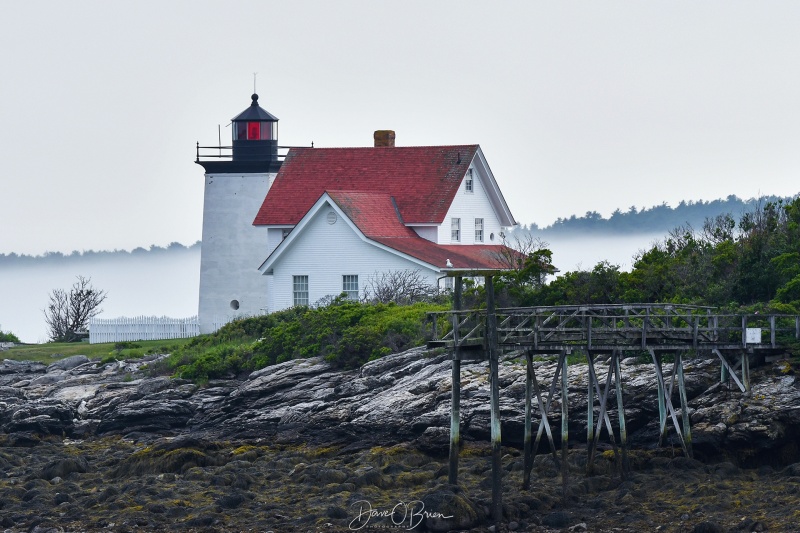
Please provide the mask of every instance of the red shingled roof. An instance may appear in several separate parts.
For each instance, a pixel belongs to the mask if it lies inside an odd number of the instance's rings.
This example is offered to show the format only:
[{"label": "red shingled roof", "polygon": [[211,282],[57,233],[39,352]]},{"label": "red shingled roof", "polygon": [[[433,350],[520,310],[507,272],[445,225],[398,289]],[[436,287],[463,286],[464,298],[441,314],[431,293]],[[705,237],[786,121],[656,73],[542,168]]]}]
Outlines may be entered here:
[{"label": "red shingled roof", "polygon": [[254,221],[254,225],[296,225],[325,191],[340,190],[381,193],[393,198],[405,224],[442,223],[463,178],[477,150],[479,145],[461,146],[349,148],[291,148],[277,176]]},{"label": "red shingled roof", "polygon": [[388,237],[419,237],[413,230],[405,226],[391,196],[385,193],[380,193],[357,191],[326,191],[331,198],[347,216],[361,231],[367,238]]},{"label": "red shingled roof", "polygon": [[[507,265],[500,260],[500,253],[505,247],[501,245],[439,245],[420,237],[414,238],[375,238],[374,240],[393,249],[421,260],[429,264],[442,268],[485,270],[508,269]],[[447,266],[447,259],[451,261],[452,267]]]},{"label": "red shingled roof", "polygon": [[405,226],[389,194],[357,191],[327,191],[328,195],[367,238],[400,252],[440,268],[445,268],[449,259],[453,267],[446,268],[467,269],[503,269],[507,266],[499,259],[501,250],[505,247],[498,245],[438,245],[419,236],[411,229]]}]

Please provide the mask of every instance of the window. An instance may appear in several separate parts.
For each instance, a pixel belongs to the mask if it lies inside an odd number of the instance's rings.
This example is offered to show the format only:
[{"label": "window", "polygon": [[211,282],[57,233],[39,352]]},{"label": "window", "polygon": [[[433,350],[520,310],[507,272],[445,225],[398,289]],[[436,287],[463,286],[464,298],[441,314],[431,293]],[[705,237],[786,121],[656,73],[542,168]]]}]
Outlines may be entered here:
[{"label": "window", "polygon": [[246,122],[238,122],[234,124],[236,128],[234,132],[235,134],[234,140],[247,140],[247,131],[248,131]]},{"label": "window", "polygon": [[475,218],[475,242],[483,242],[484,238],[483,237],[483,218]]},{"label": "window", "polygon": [[451,218],[451,241],[457,242],[460,241],[460,218]]},{"label": "window", "polygon": [[258,140],[260,137],[260,122],[247,122],[247,136],[248,140]]},{"label": "window", "polygon": [[342,278],[343,279],[342,286],[342,292],[346,294],[347,298],[351,300],[359,300],[358,275],[343,275]]},{"label": "window", "polygon": [[241,141],[248,140],[272,140],[274,136],[275,123],[270,121],[246,121],[238,122],[234,122],[233,140],[237,140]]},{"label": "window", "polygon": [[301,275],[299,276],[293,276],[293,305],[297,306],[309,304],[309,294],[308,275]]},{"label": "window", "polygon": [[474,183],[473,180],[473,169],[469,168],[466,175],[465,182],[465,191],[469,193],[473,192]]}]

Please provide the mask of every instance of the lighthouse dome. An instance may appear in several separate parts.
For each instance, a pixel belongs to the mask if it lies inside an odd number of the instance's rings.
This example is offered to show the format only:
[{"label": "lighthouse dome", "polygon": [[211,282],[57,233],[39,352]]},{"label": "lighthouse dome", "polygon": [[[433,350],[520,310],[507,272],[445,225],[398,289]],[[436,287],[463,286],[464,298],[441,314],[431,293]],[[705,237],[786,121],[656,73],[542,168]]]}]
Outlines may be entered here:
[{"label": "lighthouse dome", "polygon": [[266,121],[277,122],[279,119],[258,105],[259,94],[254,94],[251,96],[252,102],[250,106],[232,119],[232,122],[245,121]]}]

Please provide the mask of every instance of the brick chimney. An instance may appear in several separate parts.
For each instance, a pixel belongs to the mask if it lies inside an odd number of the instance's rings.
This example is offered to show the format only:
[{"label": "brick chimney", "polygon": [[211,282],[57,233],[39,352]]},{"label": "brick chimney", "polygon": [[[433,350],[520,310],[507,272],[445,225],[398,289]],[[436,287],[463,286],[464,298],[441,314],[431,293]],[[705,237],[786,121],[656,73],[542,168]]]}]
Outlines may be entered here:
[{"label": "brick chimney", "polygon": [[374,133],[374,147],[395,147],[395,132],[392,130],[376,130]]}]

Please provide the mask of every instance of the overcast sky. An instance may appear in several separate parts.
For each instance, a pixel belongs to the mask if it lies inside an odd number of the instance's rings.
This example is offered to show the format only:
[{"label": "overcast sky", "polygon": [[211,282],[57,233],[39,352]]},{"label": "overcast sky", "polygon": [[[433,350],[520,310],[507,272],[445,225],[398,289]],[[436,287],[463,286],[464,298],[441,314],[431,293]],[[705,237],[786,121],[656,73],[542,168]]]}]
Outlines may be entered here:
[{"label": "overcast sky", "polygon": [[262,106],[279,118],[281,145],[369,146],[375,129],[395,129],[398,145],[480,143],[517,221],[547,225],[559,217],[595,210],[607,217],[613,210],[727,196],[796,195],[800,190],[800,2],[677,1],[621,2],[459,2],[145,1],[17,1],[4,2],[0,28],[0,145],[3,169],[0,179],[0,253],[108,249],[193,242],[201,238],[203,171],[194,161],[195,143],[216,144],[219,124],[225,145],[230,138],[229,120],[249,105],[255,71]]}]

